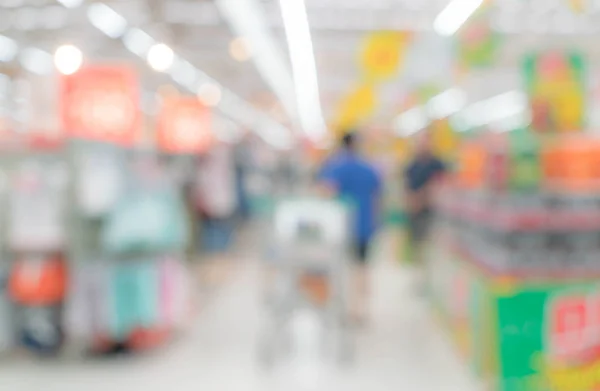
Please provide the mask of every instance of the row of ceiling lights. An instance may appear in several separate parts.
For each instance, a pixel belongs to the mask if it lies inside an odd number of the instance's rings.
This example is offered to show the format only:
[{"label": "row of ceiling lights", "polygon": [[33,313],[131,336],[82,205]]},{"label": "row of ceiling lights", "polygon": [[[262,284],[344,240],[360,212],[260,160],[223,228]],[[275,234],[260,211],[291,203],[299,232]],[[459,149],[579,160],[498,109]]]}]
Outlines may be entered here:
[{"label": "row of ceiling lights", "polygon": [[[289,148],[292,142],[292,136],[289,130],[266,114],[257,110],[231,92],[223,88],[220,84],[198,69],[189,62],[176,54],[168,45],[158,42],[143,30],[136,28],[129,28],[126,19],[104,3],[95,3],[88,8],[88,17],[93,25],[109,37],[115,39],[121,39],[126,48],[133,53],[141,57],[145,57],[151,67],[156,71],[168,73],[175,82],[184,88],[197,94],[204,103],[211,106],[216,106],[225,114],[235,119],[241,124],[254,130],[267,142],[276,148]],[[244,41],[236,40],[231,45],[232,55],[242,61],[251,54],[248,49],[243,54]],[[62,0],[66,1],[78,1],[76,0]]]},{"label": "row of ceiling lights", "polygon": [[[188,62],[176,55],[170,47],[163,43],[157,42],[143,31],[135,28],[129,29],[125,19],[103,3],[95,3],[88,8],[88,18],[93,25],[111,38],[121,38],[125,46],[132,52],[140,56],[145,57],[150,67],[157,71],[169,73],[175,82],[185,88],[198,94],[200,100],[208,106],[217,106],[225,113],[244,125],[256,130],[267,142],[277,147],[286,147],[292,138],[285,135],[290,131],[230,92],[223,90],[220,85]],[[59,72],[67,75],[75,73],[82,65],[84,57],[80,49],[72,45],[65,45],[58,48],[54,55],[36,48],[27,48],[20,50],[18,44],[13,40],[0,34],[0,62],[12,62],[17,56],[22,67],[28,71],[41,75],[52,73],[53,63]],[[232,56],[240,61],[246,60],[250,53],[243,40],[234,40],[231,45]],[[63,0],[65,6],[75,7],[78,0]]]},{"label": "row of ceiling lights", "polygon": [[401,114],[396,118],[394,126],[396,132],[399,136],[408,137],[413,135],[426,128],[432,121],[449,118],[458,131],[490,126],[499,131],[507,131],[527,125],[530,120],[530,114],[528,108],[527,97],[524,92],[516,90],[503,93],[468,105],[466,92],[456,88],[452,88],[432,98],[423,106],[415,107]]}]

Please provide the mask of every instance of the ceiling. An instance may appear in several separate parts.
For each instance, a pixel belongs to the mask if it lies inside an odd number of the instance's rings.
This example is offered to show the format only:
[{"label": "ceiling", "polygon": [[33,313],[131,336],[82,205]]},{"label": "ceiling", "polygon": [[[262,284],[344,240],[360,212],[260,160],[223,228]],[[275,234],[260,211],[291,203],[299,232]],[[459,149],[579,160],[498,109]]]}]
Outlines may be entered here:
[{"label": "ceiling", "polygon": [[[408,30],[416,32],[416,39],[409,51],[408,60],[399,76],[382,87],[376,121],[387,123],[396,115],[403,96],[411,86],[431,81],[451,87],[455,82],[451,68],[453,52],[451,40],[438,37],[432,31],[433,21],[449,0],[305,0],[312,36],[322,106],[326,118],[331,118],[340,99],[360,81],[356,60],[361,41],[368,32],[380,30]],[[105,0],[106,4],[125,18],[128,26],[140,28],[154,38],[171,46],[178,55],[275,120],[286,125],[293,123],[260,70],[252,60],[242,62],[232,59],[228,46],[237,36],[214,0]],[[473,74],[464,84],[469,93],[469,99],[477,99],[504,89],[519,87],[518,64],[523,53],[534,48],[554,46],[581,47],[594,58],[600,59],[600,46],[594,44],[595,36],[600,30],[600,0],[588,0],[588,10],[582,15],[573,14],[564,4],[564,0],[496,0],[489,19],[492,27],[506,36],[498,65],[494,69]],[[50,53],[58,46],[67,42],[80,46],[86,57],[96,61],[129,61],[138,64],[147,91],[155,91],[160,85],[172,82],[168,76],[151,70],[140,58],[130,52],[119,38],[110,38],[91,25],[86,15],[87,0],[0,0],[0,33],[17,41],[20,48],[35,47]],[[264,17],[266,30],[270,35],[291,75],[288,49],[279,0],[251,0]]]}]

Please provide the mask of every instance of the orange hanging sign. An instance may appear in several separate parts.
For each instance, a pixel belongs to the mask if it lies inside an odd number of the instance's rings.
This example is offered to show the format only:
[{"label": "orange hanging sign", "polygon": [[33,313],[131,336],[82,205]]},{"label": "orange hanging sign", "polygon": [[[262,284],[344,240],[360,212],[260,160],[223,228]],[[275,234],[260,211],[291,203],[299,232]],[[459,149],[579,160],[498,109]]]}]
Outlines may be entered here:
[{"label": "orange hanging sign", "polygon": [[201,153],[206,151],[210,148],[214,141],[214,137],[211,129],[211,118],[210,111],[196,97],[183,97],[173,96],[164,99],[162,108],[158,118],[157,129],[157,141],[159,149],[172,153]]},{"label": "orange hanging sign", "polygon": [[140,98],[137,75],[134,69],[123,66],[91,66],[82,69],[73,75],[63,76],[61,80],[61,91],[60,108],[63,125],[68,135],[72,137],[108,142],[128,146],[133,145],[139,136],[139,129],[141,125],[141,114],[139,108],[139,102]]}]

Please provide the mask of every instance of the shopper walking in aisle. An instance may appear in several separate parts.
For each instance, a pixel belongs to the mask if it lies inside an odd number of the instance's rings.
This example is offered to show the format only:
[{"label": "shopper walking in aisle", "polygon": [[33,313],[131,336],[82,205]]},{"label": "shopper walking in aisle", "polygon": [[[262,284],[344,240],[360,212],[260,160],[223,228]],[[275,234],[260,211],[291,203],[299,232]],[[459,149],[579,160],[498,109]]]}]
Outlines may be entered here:
[{"label": "shopper walking in aisle", "polygon": [[380,176],[372,164],[360,156],[357,137],[355,133],[349,133],[343,138],[340,151],[326,162],[320,173],[320,181],[325,184],[328,191],[342,199],[350,201],[356,210],[353,242],[357,266],[355,274],[355,288],[356,298],[353,302],[355,306],[353,310],[357,321],[366,321],[369,286],[369,277],[367,271],[368,256],[370,246],[378,225],[381,193],[382,186]]},{"label": "shopper walking in aisle", "polygon": [[440,158],[436,157],[431,147],[429,136],[423,133],[416,141],[416,150],[414,158],[409,162],[404,173],[404,181],[406,200],[406,208],[408,219],[408,236],[409,244],[413,249],[412,254],[417,265],[422,266],[423,262],[423,251],[429,231],[432,219],[433,207],[433,194],[434,188],[446,171],[446,167],[444,163]]}]

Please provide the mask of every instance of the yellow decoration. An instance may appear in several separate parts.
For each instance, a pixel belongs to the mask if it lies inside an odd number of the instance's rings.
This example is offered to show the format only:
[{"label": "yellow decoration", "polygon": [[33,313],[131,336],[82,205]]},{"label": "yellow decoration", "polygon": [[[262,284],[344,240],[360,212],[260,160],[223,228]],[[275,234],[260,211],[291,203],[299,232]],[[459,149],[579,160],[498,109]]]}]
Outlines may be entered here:
[{"label": "yellow decoration", "polygon": [[578,13],[583,13],[585,10],[585,0],[567,0],[570,9],[575,12]]},{"label": "yellow decoration", "polygon": [[366,40],[363,49],[360,54],[360,65],[365,78],[375,81],[380,81],[394,77],[398,71],[400,65],[403,61],[406,48],[410,40],[410,34],[401,32],[381,31],[369,35]]},{"label": "yellow decoration", "polygon": [[339,113],[335,122],[335,126],[340,132],[356,126],[371,116],[375,110],[376,106],[376,93],[374,87],[369,84],[363,84],[356,89],[344,99],[341,102],[338,112]]}]

